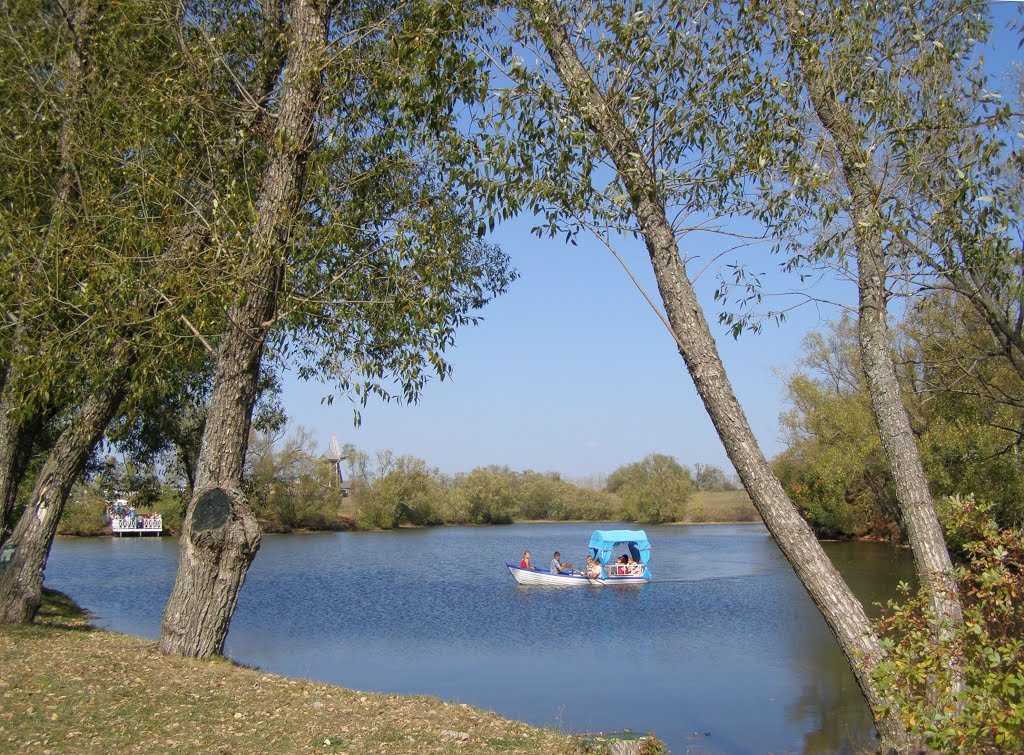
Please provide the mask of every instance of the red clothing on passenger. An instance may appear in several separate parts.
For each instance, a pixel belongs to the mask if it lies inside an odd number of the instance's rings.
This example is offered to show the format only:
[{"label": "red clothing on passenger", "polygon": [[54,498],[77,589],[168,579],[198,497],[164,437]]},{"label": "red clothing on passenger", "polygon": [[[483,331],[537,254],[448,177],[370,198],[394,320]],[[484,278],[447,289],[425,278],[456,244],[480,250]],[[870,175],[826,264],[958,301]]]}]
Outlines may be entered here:
[{"label": "red clothing on passenger", "polygon": [[520,567],[525,569],[530,567],[528,560],[524,558],[525,559],[522,559],[520,563]]}]

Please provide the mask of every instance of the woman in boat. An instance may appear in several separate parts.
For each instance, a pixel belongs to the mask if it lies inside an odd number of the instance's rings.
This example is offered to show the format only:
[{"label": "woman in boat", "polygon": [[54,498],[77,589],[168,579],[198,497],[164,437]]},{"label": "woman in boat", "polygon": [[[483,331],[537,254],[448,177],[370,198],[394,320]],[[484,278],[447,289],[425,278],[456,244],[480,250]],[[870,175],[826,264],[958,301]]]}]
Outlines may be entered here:
[{"label": "woman in boat", "polygon": [[627,573],[628,567],[628,557],[626,554],[622,554],[618,559],[615,566],[615,573],[619,575],[623,575]]},{"label": "woman in boat", "polygon": [[638,576],[643,573],[643,569],[642,565],[638,562],[634,560],[631,555],[628,559],[627,568],[629,574]]},{"label": "woman in boat", "polygon": [[604,570],[599,561],[587,555],[587,566],[586,573],[588,578],[593,579],[602,579],[604,576]]},{"label": "woman in boat", "polygon": [[520,568],[527,569],[532,569],[530,561],[531,555],[529,550],[525,550],[520,563]]}]

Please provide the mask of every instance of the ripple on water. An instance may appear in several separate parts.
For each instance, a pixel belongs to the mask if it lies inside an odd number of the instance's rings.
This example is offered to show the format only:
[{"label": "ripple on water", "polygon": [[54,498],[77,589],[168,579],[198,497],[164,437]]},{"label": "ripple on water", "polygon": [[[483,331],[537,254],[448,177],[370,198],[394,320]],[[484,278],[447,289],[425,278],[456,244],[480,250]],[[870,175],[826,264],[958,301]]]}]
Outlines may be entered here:
[{"label": "ripple on water", "polygon": [[[592,525],[530,524],[504,527],[446,528],[388,533],[335,533],[305,536],[267,536],[242,591],[226,649],[231,656],[269,670],[371,690],[432,694],[478,705],[537,724],[554,724],[572,730],[654,730],[676,752],[737,752],[813,748],[843,752],[871,733],[863,702],[828,630],[762,526],[651,527],[653,583],[640,587],[555,589],[518,587],[502,565],[530,548],[536,564],[546,564],[555,549],[570,561],[582,562]],[[177,564],[177,541],[163,540],[62,539],[55,545],[46,580],[100,615],[103,626],[155,638]],[[875,601],[912,570],[907,554],[876,544],[827,544],[840,564]]]}]

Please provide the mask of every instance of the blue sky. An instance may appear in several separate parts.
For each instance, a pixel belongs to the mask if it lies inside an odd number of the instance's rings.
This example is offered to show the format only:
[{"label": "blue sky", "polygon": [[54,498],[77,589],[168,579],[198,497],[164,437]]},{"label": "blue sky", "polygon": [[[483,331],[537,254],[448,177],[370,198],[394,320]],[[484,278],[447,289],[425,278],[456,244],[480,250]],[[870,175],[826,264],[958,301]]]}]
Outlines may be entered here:
[{"label": "blue sky", "polygon": [[[417,406],[373,403],[362,409],[362,426],[353,427],[353,406],[342,397],[328,407],[320,399],[332,389],[285,375],[283,400],[292,423],[306,426],[326,450],[332,433],[370,454],[382,449],[418,456],[447,473],[466,472],[479,465],[502,464],[518,470],[557,471],[570,479],[604,474],[653,452],[670,454],[685,464],[712,463],[731,471],[726,455],[694,389],[673,341],[607,248],[583,233],[576,248],[559,239],[538,239],[530,234],[531,220],[525,218],[499,226],[492,238],[510,255],[521,276],[508,293],[485,308],[481,325],[461,331],[448,357],[455,369],[452,378],[428,384]],[[792,314],[787,322],[735,340],[716,322],[720,306],[713,301],[714,275],[704,275],[696,286],[737,396],[765,453],[770,457],[784,449],[777,419],[784,406],[783,376],[799,358],[803,335],[839,315],[835,308],[804,307]],[[655,300],[659,301],[644,250],[634,241],[616,246]],[[994,37],[986,56],[991,70],[1018,53],[1018,36],[1001,28]],[[749,249],[743,255],[752,268],[771,275],[769,287],[787,287],[774,272],[778,262],[763,249]],[[848,285],[829,283],[816,294],[850,303],[856,294]],[[991,5],[997,22],[1018,18],[1017,2]]]},{"label": "blue sky", "polygon": [[[326,448],[332,433],[370,453],[386,448],[420,457],[449,474],[488,464],[506,464],[515,469],[558,471],[570,478],[609,473],[616,467],[654,452],[671,454],[685,464],[712,463],[730,470],[725,453],[695,391],[673,341],[608,249],[588,235],[580,235],[578,248],[559,240],[532,237],[529,218],[499,226],[493,238],[512,258],[521,275],[508,292],[483,310],[483,323],[460,332],[456,348],[449,352],[455,375],[428,385],[418,406],[371,404],[362,411],[362,426],[353,428],[351,403],[342,399],[327,407],[319,401],[329,388],[287,377],[283,402],[293,422],[309,428]],[[767,454],[781,451],[777,420],[784,388],[772,369],[787,369],[797,357],[803,333],[821,323],[820,313],[807,307],[783,327],[767,326],[761,335],[745,335],[736,341],[715,323],[718,309],[713,301],[714,279],[706,275],[697,286],[736,391]],[[654,298],[658,298],[644,250],[636,242],[618,248]],[[775,264],[762,250],[758,268],[766,271]]]}]

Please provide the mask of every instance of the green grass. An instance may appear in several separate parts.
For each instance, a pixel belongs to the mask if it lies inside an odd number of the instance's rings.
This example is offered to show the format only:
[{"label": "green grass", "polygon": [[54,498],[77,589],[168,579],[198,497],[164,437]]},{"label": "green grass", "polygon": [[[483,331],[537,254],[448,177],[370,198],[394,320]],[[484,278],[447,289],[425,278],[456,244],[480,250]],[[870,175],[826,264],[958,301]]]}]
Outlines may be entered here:
[{"label": "green grass", "polygon": [[733,522],[760,522],[761,518],[744,490],[737,491],[703,492],[695,493],[687,503],[687,515],[684,521],[688,523]]}]

